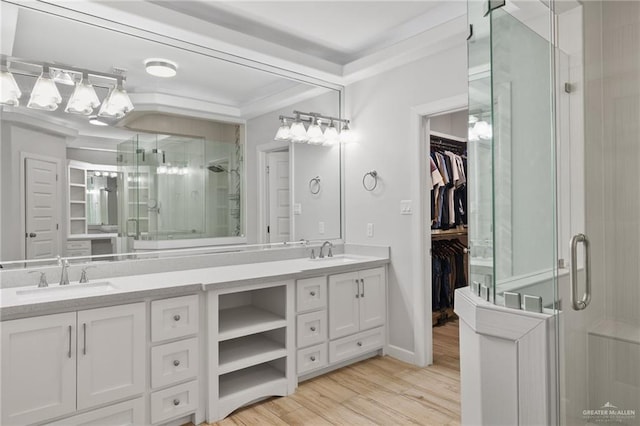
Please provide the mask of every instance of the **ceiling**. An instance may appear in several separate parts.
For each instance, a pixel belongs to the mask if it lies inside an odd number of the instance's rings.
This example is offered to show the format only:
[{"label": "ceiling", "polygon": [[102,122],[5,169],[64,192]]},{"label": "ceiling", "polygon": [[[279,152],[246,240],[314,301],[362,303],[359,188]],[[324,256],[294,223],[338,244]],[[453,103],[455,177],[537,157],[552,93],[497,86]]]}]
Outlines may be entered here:
[{"label": "ceiling", "polygon": [[[429,53],[427,47],[447,48],[440,41],[445,37],[460,39],[466,26],[460,26],[467,8],[464,1],[131,1],[58,1],[20,2],[25,8],[2,2],[2,54],[45,62],[54,62],[106,73],[112,72],[114,67],[126,69],[126,87],[138,112],[157,111],[194,116],[199,118],[244,120],[328,91],[327,87],[337,87],[416,59]],[[121,139],[126,133],[122,128],[97,128],[88,124],[86,117],[65,114],[63,104],[56,113],[37,112],[19,106],[14,112],[75,129],[83,146],[93,139],[99,148],[111,136]],[[170,80],[151,76],[144,71],[144,59],[156,57],[170,59],[178,64],[178,75]],[[19,79],[23,93],[22,105],[26,104],[32,84]],[[456,21],[455,32],[444,23]]]}]

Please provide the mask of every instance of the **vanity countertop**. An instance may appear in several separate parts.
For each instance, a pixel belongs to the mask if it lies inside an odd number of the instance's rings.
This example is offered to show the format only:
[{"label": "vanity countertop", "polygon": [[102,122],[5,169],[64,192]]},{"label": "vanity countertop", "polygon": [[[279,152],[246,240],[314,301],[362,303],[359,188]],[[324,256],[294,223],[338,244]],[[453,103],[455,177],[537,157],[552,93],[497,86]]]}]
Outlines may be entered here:
[{"label": "vanity countertop", "polygon": [[0,290],[0,320],[5,320],[47,314],[56,311],[83,309],[103,304],[125,303],[129,300],[145,297],[160,297],[228,287],[240,284],[250,284],[302,278],[345,272],[364,268],[380,266],[390,263],[388,257],[367,256],[348,254],[322,259],[314,259],[302,258],[195,269],[92,280],[82,292],[74,293],[72,286],[82,286],[86,284],[71,283],[62,290],[56,283],[44,289],[38,289],[34,286],[7,288]]}]

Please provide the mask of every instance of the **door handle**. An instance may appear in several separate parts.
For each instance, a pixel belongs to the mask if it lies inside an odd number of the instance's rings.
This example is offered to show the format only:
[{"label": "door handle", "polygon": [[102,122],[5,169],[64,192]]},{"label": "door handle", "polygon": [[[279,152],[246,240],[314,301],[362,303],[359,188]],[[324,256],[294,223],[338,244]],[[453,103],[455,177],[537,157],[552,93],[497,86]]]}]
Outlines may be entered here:
[{"label": "door handle", "polygon": [[29,232],[29,236],[30,238],[34,238],[38,235],[36,233],[32,232],[30,234]]},{"label": "door handle", "polygon": [[357,279],[355,280],[356,286],[356,293],[355,297],[358,298],[360,297],[359,284],[359,279]]},{"label": "door handle", "polygon": [[[570,274],[571,288],[571,296],[572,306],[574,310],[584,310],[589,305],[591,298],[591,268],[590,243],[586,235],[582,234],[578,234],[572,237],[570,245],[571,257],[571,270]],[[585,292],[580,300],[576,299],[578,291],[578,276],[577,253],[577,248],[579,243],[583,243],[585,248]]]}]

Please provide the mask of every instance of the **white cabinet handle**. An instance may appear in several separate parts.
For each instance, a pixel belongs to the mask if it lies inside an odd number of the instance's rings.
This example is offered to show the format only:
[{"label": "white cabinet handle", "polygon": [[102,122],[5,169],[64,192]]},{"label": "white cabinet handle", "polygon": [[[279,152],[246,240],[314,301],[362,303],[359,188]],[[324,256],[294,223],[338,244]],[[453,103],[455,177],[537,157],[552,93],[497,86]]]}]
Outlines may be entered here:
[{"label": "white cabinet handle", "polygon": [[173,320],[177,322],[178,321],[182,318],[181,317],[179,314],[175,314],[177,315],[174,315]]},{"label": "white cabinet handle", "polygon": [[174,406],[178,406],[180,404],[180,400],[178,399],[174,399],[173,402]]},{"label": "white cabinet handle", "polygon": [[173,363],[174,367],[175,365],[176,367],[180,365],[180,361],[178,360],[174,360]]}]

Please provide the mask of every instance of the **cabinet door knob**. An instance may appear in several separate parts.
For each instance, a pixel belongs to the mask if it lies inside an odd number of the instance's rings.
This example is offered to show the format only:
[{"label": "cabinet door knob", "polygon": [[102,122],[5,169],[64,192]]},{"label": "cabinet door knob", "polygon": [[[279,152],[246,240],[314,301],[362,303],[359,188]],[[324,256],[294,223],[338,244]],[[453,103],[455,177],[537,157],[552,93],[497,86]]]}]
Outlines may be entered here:
[{"label": "cabinet door knob", "polygon": [[363,343],[362,345],[362,342],[357,342],[357,346],[362,347]]},{"label": "cabinet door knob", "polygon": [[173,402],[174,406],[178,406],[180,404],[180,400],[178,399],[174,399]]},{"label": "cabinet door knob", "polygon": [[311,296],[315,296],[316,294],[316,292],[315,291],[311,291],[310,294]]},{"label": "cabinet door knob", "polygon": [[177,315],[174,315],[173,319],[175,320],[173,321],[178,321],[182,318],[181,317],[179,314],[175,314]]},{"label": "cabinet door knob", "polygon": [[317,327],[314,326],[310,327],[310,330],[313,332],[317,331],[316,330],[316,328]]},{"label": "cabinet door knob", "polygon": [[174,367],[175,365],[176,367],[180,365],[180,361],[178,360],[174,360],[173,363]]},{"label": "cabinet door knob", "polygon": [[316,357],[315,356],[311,356],[310,359],[313,363],[314,362],[316,361]]}]

